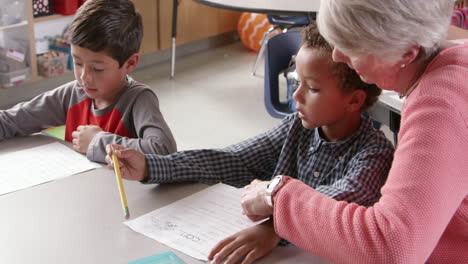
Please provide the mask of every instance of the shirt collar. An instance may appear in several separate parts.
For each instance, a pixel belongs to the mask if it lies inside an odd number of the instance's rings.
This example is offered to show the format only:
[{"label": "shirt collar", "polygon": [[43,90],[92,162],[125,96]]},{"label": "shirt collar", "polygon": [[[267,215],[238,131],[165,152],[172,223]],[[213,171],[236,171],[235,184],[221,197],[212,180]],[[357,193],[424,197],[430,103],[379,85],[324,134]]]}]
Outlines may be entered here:
[{"label": "shirt collar", "polygon": [[372,124],[371,119],[368,115],[361,115],[361,122],[359,128],[352,135],[345,139],[335,142],[328,142],[320,135],[319,128],[315,128],[311,146],[310,151],[314,152],[318,151],[321,147],[327,148],[336,152],[345,152],[352,145],[354,141],[371,128]]}]

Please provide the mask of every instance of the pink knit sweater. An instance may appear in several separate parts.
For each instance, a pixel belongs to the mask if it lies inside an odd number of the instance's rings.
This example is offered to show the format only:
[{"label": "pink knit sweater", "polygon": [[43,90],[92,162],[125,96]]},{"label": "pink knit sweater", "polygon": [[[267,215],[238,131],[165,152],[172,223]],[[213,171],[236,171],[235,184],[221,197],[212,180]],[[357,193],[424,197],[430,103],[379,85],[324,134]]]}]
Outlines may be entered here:
[{"label": "pink knit sweater", "polygon": [[403,107],[399,142],[388,179],[382,190],[382,197],[374,206],[367,208],[352,203],[340,202],[324,196],[297,180],[288,181],[277,193],[274,204],[274,220],[276,232],[282,237],[312,253],[336,263],[436,263],[468,263],[468,44],[443,50],[428,66],[419,85],[408,97]]}]

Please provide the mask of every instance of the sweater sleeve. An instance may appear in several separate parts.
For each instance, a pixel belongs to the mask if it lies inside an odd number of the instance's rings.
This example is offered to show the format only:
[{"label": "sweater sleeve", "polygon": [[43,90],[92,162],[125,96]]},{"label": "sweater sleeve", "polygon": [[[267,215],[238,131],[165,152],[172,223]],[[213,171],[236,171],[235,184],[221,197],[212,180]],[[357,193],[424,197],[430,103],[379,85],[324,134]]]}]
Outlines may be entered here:
[{"label": "sweater sleeve", "polygon": [[171,131],[159,109],[159,103],[155,94],[149,90],[145,90],[138,94],[132,107],[127,109],[133,112],[131,113],[133,124],[135,130],[136,138],[125,137],[108,132],[101,131],[94,137],[89,146],[87,152],[87,156],[91,161],[105,162],[106,153],[105,148],[107,144],[119,144],[125,147],[134,149],[146,154],[168,154],[176,151],[176,143]]},{"label": "sweater sleeve", "polygon": [[6,110],[0,110],[0,140],[18,136],[23,136],[38,132],[44,129],[65,124],[67,108],[67,100],[69,100],[69,96],[68,92],[73,88],[73,82],[39,95],[29,101],[17,104],[13,108]]},{"label": "sweater sleeve", "polygon": [[292,180],[279,190],[274,201],[274,217],[275,229],[280,236],[311,252],[334,262],[371,263],[424,263],[432,253],[447,226],[467,195],[468,185],[468,164],[466,160],[466,149],[468,149],[467,123],[460,111],[446,100],[439,97],[431,98],[421,96],[408,108],[400,133],[400,140],[387,181],[382,190],[382,198],[373,206],[368,208],[352,203],[334,200],[319,193],[298,180]]}]

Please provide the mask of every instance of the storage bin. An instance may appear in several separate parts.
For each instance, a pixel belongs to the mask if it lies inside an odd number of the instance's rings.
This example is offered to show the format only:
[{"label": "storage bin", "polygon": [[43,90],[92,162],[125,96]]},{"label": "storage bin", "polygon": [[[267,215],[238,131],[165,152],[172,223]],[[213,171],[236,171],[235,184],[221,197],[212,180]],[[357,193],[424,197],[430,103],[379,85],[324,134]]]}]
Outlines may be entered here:
[{"label": "storage bin", "polygon": [[79,1],[80,0],[55,0],[54,4],[54,8],[55,12],[61,14],[66,15],[70,15],[75,14],[76,10],[78,9]]},{"label": "storage bin", "polygon": [[[0,72],[2,73],[6,73],[23,69],[27,67],[27,65],[24,60],[25,59],[21,60],[21,55],[15,55],[8,57],[2,55],[4,54],[0,55]],[[6,53],[15,54],[22,54],[16,51],[10,50]],[[11,58],[15,58],[12,56],[16,56],[20,58],[13,59]],[[0,52],[3,51],[3,48],[0,48]],[[24,58],[24,55],[22,55],[23,57]]]},{"label": "storage bin", "polygon": [[71,48],[69,42],[62,37],[60,36],[55,36],[57,37],[53,37],[49,38],[49,49],[52,50],[62,52],[68,54],[67,69],[69,70],[73,70],[73,58],[71,55]]},{"label": "storage bin", "polygon": [[0,0],[0,26],[4,26],[18,24],[26,20],[25,15],[25,10],[24,3],[23,1],[13,0]]},{"label": "storage bin", "polygon": [[61,47],[52,45],[48,47],[50,48],[48,49],[52,50],[57,51],[68,54],[68,57],[66,65],[68,70],[72,70],[74,69],[73,62],[73,58],[71,55],[71,51],[70,47]]},{"label": "storage bin", "polygon": [[18,39],[7,38],[3,44],[4,46],[0,46],[0,73],[8,73],[13,72],[24,69],[29,67],[29,57],[27,48],[28,43],[24,40]]},{"label": "storage bin", "polygon": [[15,71],[4,73],[0,72],[0,86],[3,87],[9,87],[20,83],[30,78],[31,74],[30,68],[28,67],[23,69]]},{"label": "storage bin", "polygon": [[33,4],[33,14],[34,18],[45,16],[53,15],[54,13],[54,0],[32,0]]},{"label": "storage bin", "polygon": [[68,54],[60,52],[54,51],[49,51],[49,53],[43,54],[37,57],[38,67],[38,71],[41,76],[47,77],[51,77],[60,75],[64,73],[67,67]]}]

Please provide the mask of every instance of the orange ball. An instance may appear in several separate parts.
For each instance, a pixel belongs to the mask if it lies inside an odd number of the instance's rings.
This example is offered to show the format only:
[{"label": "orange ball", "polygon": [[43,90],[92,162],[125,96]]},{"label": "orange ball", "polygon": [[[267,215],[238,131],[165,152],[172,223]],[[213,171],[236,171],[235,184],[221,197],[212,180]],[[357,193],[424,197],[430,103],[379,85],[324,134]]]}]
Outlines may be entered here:
[{"label": "orange ball", "polygon": [[[239,19],[238,26],[237,30],[240,38],[246,47],[256,52],[258,52],[261,46],[261,43],[264,33],[268,31],[272,26],[268,21],[266,14],[248,13],[242,13]],[[270,37],[274,35],[275,34],[271,34]]]}]

